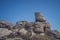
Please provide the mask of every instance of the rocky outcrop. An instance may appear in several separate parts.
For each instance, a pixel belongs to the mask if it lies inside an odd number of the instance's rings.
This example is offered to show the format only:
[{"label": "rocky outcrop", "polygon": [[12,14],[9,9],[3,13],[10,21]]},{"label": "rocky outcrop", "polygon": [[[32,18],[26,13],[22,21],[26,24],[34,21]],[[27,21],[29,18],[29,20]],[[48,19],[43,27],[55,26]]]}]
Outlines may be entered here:
[{"label": "rocky outcrop", "polygon": [[15,26],[15,27],[20,29],[24,28],[27,22],[28,21],[18,21]]},{"label": "rocky outcrop", "polygon": [[13,24],[9,22],[2,20],[0,20],[0,40],[4,40],[9,37],[6,37],[12,33],[12,31],[11,31],[13,28]]},{"label": "rocky outcrop", "polygon": [[16,25],[13,25],[12,23],[2,20],[0,20],[0,40],[60,40],[60,32],[59,32],[55,30],[51,30],[50,25],[47,21],[48,20],[44,20],[46,19],[40,14],[42,13],[36,12],[35,13],[35,22],[21,21],[16,22]]},{"label": "rocky outcrop", "polygon": [[0,20],[0,28],[4,28],[11,29],[13,28],[13,24],[9,22],[2,20]]},{"label": "rocky outcrop", "polygon": [[35,22],[34,26],[35,25],[34,31],[36,32],[34,33],[43,33],[44,31],[44,24],[40,22]]},{"label": "rocky outcrop", "polygon": [[7,38],[8,34],[9,36],[11,32],[12,34],[12,31],[4,28],[0,28],[0,40]]},{"label": "rocky outcrop", "polygon": [[52,30],[52,32],[51,30],[52,34],[56,35],[54,37],[58,39],[60,39],[60,32],[59,32],[56,30]]},{"label": "rocky outcrop", "polygon": [[39,12],[36,12],[35,14],[35,18],[36,22],[34,24],[35,27],[34,30],[36,33],[43,33],[50,30],[50,25],[44,18]]},{"label": "rocky outcrop", "polygon": [[55,30],[52,30],[45,33],[52,38],[54,38],[58,40],[60,40],[60,32],[59,32]]}]

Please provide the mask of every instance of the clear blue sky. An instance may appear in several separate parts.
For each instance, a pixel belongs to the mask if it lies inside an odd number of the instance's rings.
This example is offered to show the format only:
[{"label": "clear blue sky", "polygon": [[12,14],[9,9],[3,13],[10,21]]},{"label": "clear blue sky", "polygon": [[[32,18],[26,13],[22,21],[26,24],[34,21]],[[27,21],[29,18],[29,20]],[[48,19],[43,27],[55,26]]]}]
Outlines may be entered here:
[{"label": "clear blue sky", "polygon": [[14,25],[17,21],[22,20],[26,20],[30,22],[31,21],[35,21],[34,18],[35,20],[34,13],[34,12],[38,12],[36,11],[40,12],[41,12],[41,13],[47,20],[50,24],[51,25],[51,29],[56,29],[60,31],[60,0],[0,0],[0,18],[1,20],[5,20],[13,23]]}]

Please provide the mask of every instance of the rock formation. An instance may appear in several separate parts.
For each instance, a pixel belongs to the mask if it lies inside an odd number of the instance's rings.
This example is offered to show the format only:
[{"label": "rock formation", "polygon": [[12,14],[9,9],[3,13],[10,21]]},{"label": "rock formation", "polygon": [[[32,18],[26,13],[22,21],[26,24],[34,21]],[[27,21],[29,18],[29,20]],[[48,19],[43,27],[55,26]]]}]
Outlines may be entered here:
[{"label": "rock formation", "polygon": [[16,25],[13,25],[12,23],[2,20],[0,20],[0,40],[60,40],[60,32],[59,32],[55,30],[51,30],[50,25],[47,21],[41,14],[42,13],[36,12],[35,13],[35,22],[21,21],[16,22]]},{"label": "rock formation", "polygon": [[43,33],[50,30],[50,25],[44,18],[39,12],[36,12],[35,14],[35,18],[36,22],[34,23],[35,27],[35,32],[42,33]]},{"label": "rock formation", "polygon": [[0,28],[4,28],[11,29],[13,28],[13,24],[9,22],[2,20],[0,20]]},{"label": "rock formation", "polygon": [[42,15],[38,12],[35,12],[35,21],[38,22],[45,22],[46,21]]}]

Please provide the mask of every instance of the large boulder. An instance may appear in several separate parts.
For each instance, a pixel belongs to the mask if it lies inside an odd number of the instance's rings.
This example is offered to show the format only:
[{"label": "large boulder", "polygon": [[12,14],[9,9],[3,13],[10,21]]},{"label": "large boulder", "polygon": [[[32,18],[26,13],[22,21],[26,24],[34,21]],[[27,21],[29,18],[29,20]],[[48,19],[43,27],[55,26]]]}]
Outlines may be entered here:
[{"label": "large boulder", "polygon": [[45,22],[46,21],[42,15],[41,16],[40,12],[35,12],[35,21],[38,22]]},{"label": "large boulder", "polygon": [[34,22],[27,22],[25,26],[25,29],[29,30],[33,30],[34,28]]},{"label": "large boulder", "polygon": [[11,29],[13,28],[13,24],[9,22],[2,20],[0,20],[0,28],[4,28]]},{"label": "large boulder", "polygon": [[52,30],[51,32],[53,33],[55,38],[60,39],[60,32],[59,32],[56,30]]},{"label": "large boulder", "polygon": [[34,31],[34,32],[39,33],[43,33],[44,31],[44,24],[40,22],[35,22],[34,26],[35,24],[34,28],[35,26]]},{"label": "large boulder", "polygon": [[15,28],[20,29],[24,28],[26,23],[28,22],[26,21],[18,21],[15,26]]},{"label": "large boulder", "polygon": [[44,32],[49,31],[51,30],[50,25],[48,22],[43,22],[44,26]]},{"label": "large boulder", "polygon": [[38,33],[43,33],[50,30],[50,24],[47,22],[35,22],[34,26],[34,28],[35,26],[34,31]]},{"label": "large boulder", "polygon": [[56,30],[51,30],[45,33],[52,38],[54,38],[58,40],[60,40],[60,32],[59,32]]},{"label": "large boulder", "polygon": [[4,28],[0,28],[0,39],[8,38],[6,37],[11,34],[9,33],[12,33],[12,31]]},{"label": "large boulder", "polygon": [[27,29],[26,31],[24,28],[19,31],[19,32],[21,35],[25,35],[27,33]]}]

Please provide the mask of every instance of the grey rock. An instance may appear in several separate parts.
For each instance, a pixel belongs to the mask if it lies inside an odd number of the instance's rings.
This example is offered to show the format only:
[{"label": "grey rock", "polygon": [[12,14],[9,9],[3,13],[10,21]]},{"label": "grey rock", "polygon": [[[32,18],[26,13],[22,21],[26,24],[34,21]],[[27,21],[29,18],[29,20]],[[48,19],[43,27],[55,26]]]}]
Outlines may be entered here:
[{"label": "grey rock", "polygon": [[49,31],[50,29],[50,24],[49,24],[46,22],[35,22],[34,27],[35,27],[34,30],[35,32],[42,33],[46,31]]},{"label": "grey rock", "polygon": [[27,22],[25,26],[25,29],[29,30],[33,30],[34,28],[34,22]]},{"label": "grey rock", "polygon": [[2,20],[0,20],[0,28],[4,28],[11,29],[13,28],[13,24],[9,22]]},{"label": "grey rock", "polygon": [[[16,25],[14,25],[11,23],[6,21],[8,21],[0,20],[0,40],[40,40],[41,39],[41,40],[48,40],[48,39],[52,39],[52,40],[60,40],[60,32],[57,31],[55,30],[51,30],[51,28],[50,28],[50,24],[47,22],[47,20],[45,20],[45,18],[39,12],[35,12],[35,22],[28,22],[28,21],[18,21],[18,22],[16,22]],[[43,39],[41,37],[43,37]],[[43,35],[43,36],[42,36]],[[35,36],[36,36],[36,37]],[[35,38],[34,37],[35,37]],[[31,39],[32,38],[32,39]]]},{"label": "grey rock", "polygon": [[0,28],[0,39],[4,39],[7,38],[8,34],[9,36],[11,32],[12,34],[12,31],[4,28]]},{"label": "grey rock", "polygon": [[35,21],[38,22],[45,22],[46,21],[42,15],[41,16],[40,12],[35,12]]},{"label": "grey rock", "polygon": [[47,35],[58,40],[60,40],[60,32],[59,32],[56,30],[53,30],[46,32]]},{"label": "grey rock", "polygon": [[25,27],[25,24],[28,22],[26,21],[18,21],[15,26],[16,26],[16,28],[20,29]]}]

